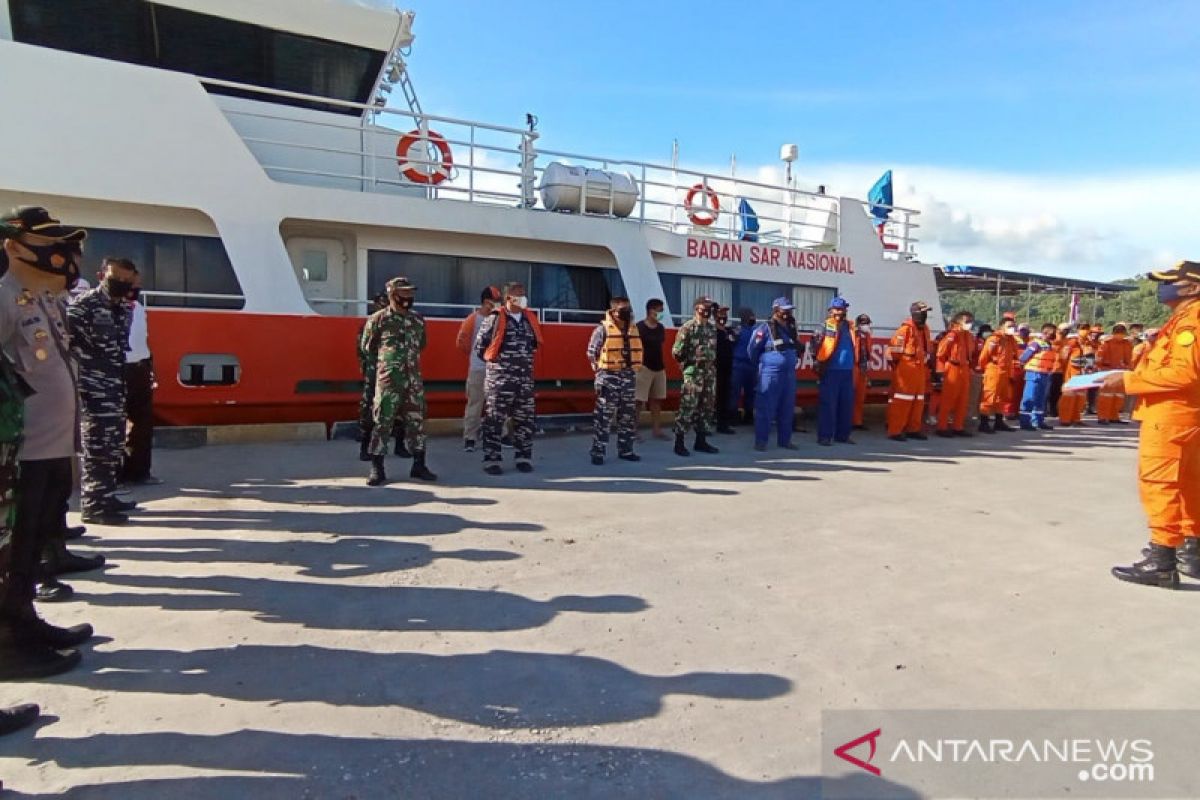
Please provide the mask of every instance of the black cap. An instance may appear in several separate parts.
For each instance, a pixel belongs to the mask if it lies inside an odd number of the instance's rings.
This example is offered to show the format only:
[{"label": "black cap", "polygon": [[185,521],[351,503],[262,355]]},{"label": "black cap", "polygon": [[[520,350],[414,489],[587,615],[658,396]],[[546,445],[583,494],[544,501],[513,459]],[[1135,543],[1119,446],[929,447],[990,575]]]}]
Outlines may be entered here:
[{"label": "black cap", "polygon": [[1187,281],[1200,283],[1200,262],[1190,261],[1182,261],[1170,270],[1150,272],[1147,277],[1151,280],[1166,283],[1173,283],[1179,281]]},{"label": "black cap", "polygon": [[46,208],[35,206],[24,206],[13,208],[3,219],[4,223],[20,232],[28,232],[51,238],[69,241],[81,241],[86,238],[86,230],[72,226],[62,225],[59,220],[52,218]]}]

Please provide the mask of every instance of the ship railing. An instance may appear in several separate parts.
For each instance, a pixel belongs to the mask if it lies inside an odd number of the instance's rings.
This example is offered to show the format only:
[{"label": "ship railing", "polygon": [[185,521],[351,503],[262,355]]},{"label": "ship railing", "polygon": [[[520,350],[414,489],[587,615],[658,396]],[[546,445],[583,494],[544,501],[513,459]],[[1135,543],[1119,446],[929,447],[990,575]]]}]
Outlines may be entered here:
[{"label": "ship railing", "polygon": [[[239,308],[246,302],[243,294],[164,291],[166,290],[143,290],[141,294],[145,299],[147,307],[181,307],[231,309]],[[195,301],[200,301],[193,305],[189,305]]]},{"label": "ship railing", "polygon": [[[571,323],[594,324],[602,320],[606,312],[602,310],[546,307],[531,308],[540,321],[548,323]],[[477,309],[476,305],[468,304],[430,302],[417,302],[413,307],[418,313],[431,318],[451,318],[460,319]],[[337,305],[364,315],[368,313],[373,301],[369,299],[339,298],[324,298],[308,297],[308,302],[313,305]]]},{"label": "ship railing", "polygon": [[[270,177],[283,182],[544,210],[539,191],[546,168],[554,162],[628,176],[638,194],[629,220],[682,234],[767,243],[809,249],[834,251],[840,244],[842,206],[836,197],[774,182],[703,170],[538,148],[539,131],[488,124],[458,118],[350,102],[205,78],[205,85],[236,90],[241,97],[222,98],[221,109]],[[892,205],[879,235],[885,254],[895,258],[915,259],[919,211]],[[580,208],[558,210],[597,216],[615,216],[616,198],[609,192],[606,201],[596,175],[580,194]],[[248,97],[270,102],[274,97],[306,101],[314,107],[358,113],[354,116],[279,105],[267,106]],[[409,128],[417,140],[402,165],[396,149]],[[406,167],[411,174],[430,175],[442,169],[448,175],[435,184],[415,181],[403,174]],[[453,164],[447,167],[432,142],[440,138],[453,154]],[[861,201],[845,205],[869,216],[872,205]],[[751,212],[759,231],[744,230]],[[745,215],[738,213],[742,200],[750,207]]]}]

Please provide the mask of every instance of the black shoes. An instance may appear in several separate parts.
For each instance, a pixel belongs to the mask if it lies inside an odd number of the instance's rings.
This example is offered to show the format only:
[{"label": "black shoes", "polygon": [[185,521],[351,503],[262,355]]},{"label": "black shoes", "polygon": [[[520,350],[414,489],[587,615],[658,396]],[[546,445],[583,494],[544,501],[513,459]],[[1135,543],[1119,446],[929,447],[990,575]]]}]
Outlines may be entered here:
[{"label": "black shoes", "polygon": [[675,438],[674,451],[676,455],[683,457],[690,456],[690,452],[686,447],[683,434],[677,434]]},{"label": "black shoes", "polygon": [[86,510],[81,513],[81,520],[87,524],[92,524],[113,526],[124,525],[129,522],[129,517],[125,514],[113,510],[103,509],[94,509],[92,510]]},{"label": "black shoes", "polygon": [[1004,432],[1015,432],[1017,429],[1011,426],[1006,423],[1001,415],[995,415],[994,427],[995,431]]},{"label": "black shoes", "polygon": [[52,548],[43,559],[43,569],[50,575],[59,575],[91,571],[105,565],[105,557],[99,554],[87,556],[72,553],[62,545],[58,548]]},{"label": "black shoes", "polygon": [[1038,430],[1043,431],[1050,431],[1054,430],[1054,426],[1044,423],[1040,423],[1037,427]]},{"label": "black shoes", "polygon": [[46,578],[38,583],[34,599],[40,602],[64,602],[70,600],[73,596],[74,592],[72,587],[53,578]]},{"label": "black shoes", "polygon": [[973,438],[973,434],[965,430],[954,430],[952,432],[955,437],[968,438]]},{"label": "black shoes", "polygon": [[592,466],[602,466],[605,462],[604,456],[596,454],[592,454],[590,458]]},{"label": "black shoes", "polygon": [[67,628],[57,627],[35,616],[30,619],[24,619],[10,623],[9,631],[12,641],[25,645],[42,645],[58,650],[71,648],[84,643],[95,635],[91,624],[83,623]]},{"label": "black shoes", "polygon": [[982,417],[978,426],[978,432],[985,434],[993,434],[996,432],[990,420],[986,417]]},{"label": "black shoes", "polygon": [[1179,572],[1192,578],[1200,579],[1200,538],[1192,537],[1186,537],[1176,553],[1177,561],[1177,568]]},{"label": "black shoes", "polygon": [[137,502],[121,500],[119,497],[112,496],[106,506],[106,510],[122,513],[133,511],[139,508]]},{"label": "black shoes", "polygon": [[464,452],[471,453],[475,451],[476,447],[476,441],[473,439],[465,439],[464,441],[463,448]]},{"label": "black shoes", "polygon": [[889,436],[888,439],[893,441],[900,442],[907,442],[908,436],[904,433],[900,433],[895,435]]},{"label": "black shoes", "polygon": [[532,463],[528,461],[517,461],[515,467],[518,472],[529,474],[534,470]]},{"label": "black shoes", "polygon": [[637,462],[641,460],[640,455],[632,452],[620,454],[617,457],[621,460],[632,462]]},{"label": "black shoes", "polygon": [[484,472],[490,475],[497,476],[503,474],[503,468],[500,463],[492,462],[484,465]]},{"label": "black shoes", "polygon": [[80,663],[81,655],[77,649],[60,651],[46,645],[30,644],[20,644],[0,639],[0,681],[28,681],[57,675],[72,669]]},{"label": "black shoes", "polygon": [[387,479],[384,464],[384,456],[371,456],[371,467],[367,481],[367,485],[373,487],[380,486],[386,483]]},{"label": "black shoes", "polygon": [[410,473],[410,477],[426,481],[436,481],[438,476],[426,467],[426,455],[424,451],[418,451],[413,454],[413,464]]},{"label": "black shoes", "polygon": [[1111,574],[1120,580],[1143,585],[1174,589],[1179,587],[1179,573],[1177,569],[1177,558],[1175,549],[1164,545],[1151,543],[1147,557],[1131,565],[1112,567]]},{"label": "black shoes", "polygon": [[24,704],[0,709],[0,736],[14,732],[26,727],[36,721],[40,714],[40,708],[35,704]]},{"label": "black shoes", "polygon": [[63,541],[71,541],[81,538],[87,531],[86,527],[82,525],[77,526],[69,526],[64,529],[63,534]]},{"label": "black shoes", "polygon": [[693,451],[710,454],[716,454],[720,452],[718,448],[708,443],[706,438],[706,434],[697,432],[693,446]]},{"label": "black shoes", "polygon": [[394,438],[394,455],[403,458],[410,458],[412,455],[405,446],[404,437],[400,434],[396,434]]},{"label": "black shoes", "polygon": [[920,441],[928,441],[928,436],[922,432],[908,432],[906,434],[907,438]]}]

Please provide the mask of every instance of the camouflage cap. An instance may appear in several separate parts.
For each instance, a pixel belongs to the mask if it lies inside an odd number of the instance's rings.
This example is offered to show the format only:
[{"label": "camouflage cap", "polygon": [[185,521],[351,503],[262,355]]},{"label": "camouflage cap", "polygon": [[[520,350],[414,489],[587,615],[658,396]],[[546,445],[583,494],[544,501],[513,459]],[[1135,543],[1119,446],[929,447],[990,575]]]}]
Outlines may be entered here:
[{"label": "camouflage cap", "polygon": [[387,291],[398,290],[404,291],[405,290],[414,291],[418,288],[409,281],[408,277],[398,276],[389,280],[386,285]]},{"label": "camouflage cap", "polygon": [[1169,270],[1150,272],[1147,277],[1154,282],[1172,283],[1180,281],[1186,281],[1200,283],[1200,262],[1192,261],[1181,261]]}]

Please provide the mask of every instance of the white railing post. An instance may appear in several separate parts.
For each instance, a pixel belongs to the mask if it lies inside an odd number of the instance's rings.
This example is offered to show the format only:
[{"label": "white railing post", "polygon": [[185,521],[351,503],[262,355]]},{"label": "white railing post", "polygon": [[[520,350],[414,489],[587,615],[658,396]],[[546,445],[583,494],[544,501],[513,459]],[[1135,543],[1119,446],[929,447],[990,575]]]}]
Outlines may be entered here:
[{"label": "white railing post", "polygon": [[540,136],[536,131],[530,130],[522,134],[521,149],[521,182],[520,187],[522,205],[527,208],[532,208],[536,203],[536,182],[535,167],[537,155],[534,142]]},{"label": "white railing post", "polygon": [[473,123],[470,127],[470,140],[468,158],[468,202],[474,202],[475,163],[476,126]]}]

